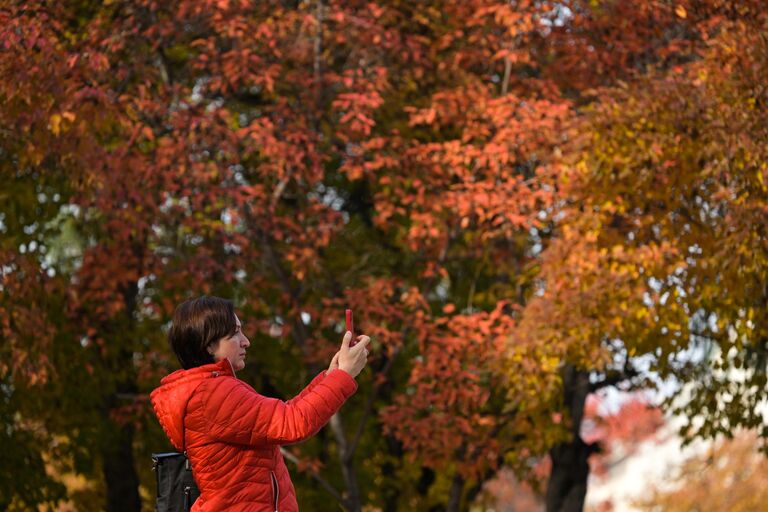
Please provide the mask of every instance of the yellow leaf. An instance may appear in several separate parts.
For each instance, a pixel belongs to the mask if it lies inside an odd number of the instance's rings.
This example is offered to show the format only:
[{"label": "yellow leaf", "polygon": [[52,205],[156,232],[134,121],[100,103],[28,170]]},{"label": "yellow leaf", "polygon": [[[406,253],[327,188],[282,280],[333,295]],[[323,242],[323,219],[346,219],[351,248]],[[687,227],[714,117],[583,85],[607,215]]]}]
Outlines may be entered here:
[{"label": "yellow leaf", "polygon": [[50,129],[54,135],[59,135],[60,131],[61,119],[62,121],[61,115],[57,114],[53,114],[50,118]]},{"label": "yellow leaf", "polygon": [[675,8],[675,12],[679,18],[686,19],[687,17],[687,12],[685,8],[681,5],[679,5]]}]

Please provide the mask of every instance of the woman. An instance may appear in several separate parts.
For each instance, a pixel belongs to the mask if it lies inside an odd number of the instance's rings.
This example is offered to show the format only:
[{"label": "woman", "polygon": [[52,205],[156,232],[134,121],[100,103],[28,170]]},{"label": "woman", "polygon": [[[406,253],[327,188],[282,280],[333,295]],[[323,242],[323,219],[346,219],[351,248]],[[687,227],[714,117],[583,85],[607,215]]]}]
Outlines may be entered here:
[{"label": "woman", "polygon": [[244,368],[249,341],[243,332],[231,302],[222,298],[204,296],[181,303],[175,311],[168,339],[183,368],[163,378],[160,386],[151,393],[151,401],[160,423],[174,446],[181,451],[186,450],[201,494],[192,507],[193,512],[216,511],[298,511],[295,491],[280,451],[280,445],[300,442],[315,434],[357,389],[355,379],[367,362],[369,337],[359,336],[357,345],[350,348],[351,332],[345,332],[340,352],[334,356],[328,369],[319,374],[298,396],[286,402],[258,394],[252,387],[237,379],[235,372]]}]

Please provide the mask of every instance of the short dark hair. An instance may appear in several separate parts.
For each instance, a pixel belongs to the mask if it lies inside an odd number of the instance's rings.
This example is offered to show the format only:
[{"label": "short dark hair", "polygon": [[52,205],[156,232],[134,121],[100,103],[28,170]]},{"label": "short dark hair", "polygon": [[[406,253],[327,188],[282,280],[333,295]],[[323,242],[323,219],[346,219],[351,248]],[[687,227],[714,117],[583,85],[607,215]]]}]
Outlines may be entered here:
[{"label": "short dark hair", "polygon": [[236,330],[236,322],[233,302],[226,299],[212,296],[202,296],[198,298],[188,300],[179,304],[175,310],[168,336],[169,344],[176,355],[182,367],[188,369],[215,362],[212,356],[207,349],[209,345],[225,337],[233,335]]}]

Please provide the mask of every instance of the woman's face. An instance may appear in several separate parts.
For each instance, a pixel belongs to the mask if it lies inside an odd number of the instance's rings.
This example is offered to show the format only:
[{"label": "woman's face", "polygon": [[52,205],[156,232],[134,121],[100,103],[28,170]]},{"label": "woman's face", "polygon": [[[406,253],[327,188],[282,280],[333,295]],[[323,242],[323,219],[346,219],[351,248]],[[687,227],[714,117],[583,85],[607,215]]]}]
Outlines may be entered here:
[{"label": "woman's face", "polygon": [[245,361],[246,349],[250,346],[250,342],[247,337],[243,334],[240,319],[235,315],[236,323],[236,330],[234,334],[228,337],[224,337],[210,345],[209,350],[213,357],[216,363],[226,358],[230,361],[234,370],[237,371],[243,369],[245,365]]}]

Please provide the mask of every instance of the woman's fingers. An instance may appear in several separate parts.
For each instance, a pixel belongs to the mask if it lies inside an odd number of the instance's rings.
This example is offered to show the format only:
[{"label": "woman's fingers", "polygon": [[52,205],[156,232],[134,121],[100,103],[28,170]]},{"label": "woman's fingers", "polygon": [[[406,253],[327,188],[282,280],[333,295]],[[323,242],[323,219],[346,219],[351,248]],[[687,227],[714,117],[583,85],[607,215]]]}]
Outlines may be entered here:
[{"label": "woman's fingers", "polygon": [[353,349],[357,349],[361,351],[363,350],[367,350],[367,348],[371,341],[369,336],[365,335],[361,335],[357,337],[357,342],[354,347],[351,348]]},{"label": "woman's fingers", "polygon": [[352,334],[350,331],[346,331],[342,341],[341,351],[346,351],[350,349],[350,343],[352,338]]},{"label": "woman's fingers", "polygon": [[358,343],[363,347],[363,352],[366,359],[367,359],[370,352],[368,348],[371,342],[370,337],[364,335],[359,337],[360,339]]},{"label": "woman's fingers", "polygon": [[340,351],[333,356],[333,357],[328,369],[329,373],[331,371],[339,368],[339,361]]},{"label": "woman's fingers", "polygon": [[339,352],[338,365],[339,369],[343,370],[350,374],[353,378],[357,376],[367,364],[369,353],[368,347],[371,342],[370,336],[361,335],[356,338],[357,342],[354,346],[350,346],[351,337],[351,333],[347,332],[344,337],[342,347]]}]

